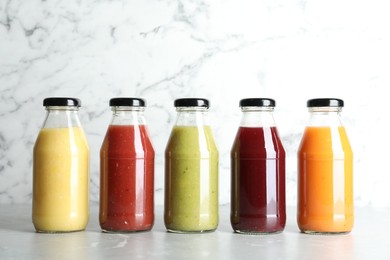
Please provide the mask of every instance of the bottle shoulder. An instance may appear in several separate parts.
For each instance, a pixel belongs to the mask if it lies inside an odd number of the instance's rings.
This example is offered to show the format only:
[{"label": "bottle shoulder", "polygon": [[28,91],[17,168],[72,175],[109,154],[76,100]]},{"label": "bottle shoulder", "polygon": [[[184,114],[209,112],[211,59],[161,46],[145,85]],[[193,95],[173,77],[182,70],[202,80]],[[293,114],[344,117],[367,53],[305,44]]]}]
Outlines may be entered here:
[{"label": "bottle shoulder", "polygon": [[80,119],[79,118],[78,110],[48,110],[43,124],[42,128],[60,128],[77,127],[81,127]]},{"label": "bottle shoulder", "polygon": [[333,156],[336,154],[352,154],[352,150],[347,134],[345,127],[341,126],[307,126],[304,131],[298,151],[299,154],[326,155]]},{"label": "bottle shoulder", "polygon": [[265,158],[280,158],[285,156],[285,151],[281,139],[279,135],[276,127],[239,127],[231,151],[232,156],[237,156]]},{"label": "bottle shoulder", "polygon": [[166,148],[167,153],[193,154],[200,153],[207,153],[218,154],[218,150],[215,142],[211,127],[209,126],[174,126],[172,129]]},{"label": "bottle shoulder", "polygon": [[89,147],[87,139],[83,129],[80,127],[65,127],[61,128],[42,128],[39,133],[34,146],[34,151],[49,151],[62,151],[67,150],[71,151],[80,150],[84,150],[89,151]]}]

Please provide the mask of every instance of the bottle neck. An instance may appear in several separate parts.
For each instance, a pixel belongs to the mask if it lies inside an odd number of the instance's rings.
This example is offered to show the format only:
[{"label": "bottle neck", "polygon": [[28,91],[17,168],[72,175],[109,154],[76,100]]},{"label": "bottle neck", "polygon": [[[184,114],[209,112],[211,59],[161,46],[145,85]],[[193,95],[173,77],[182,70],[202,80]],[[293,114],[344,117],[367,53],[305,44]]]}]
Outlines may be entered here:
[{"label": "bottle neck", "polygon": [[76,127],[80,127],[81,125],[78,114],[78,107],[74,106],[50,106],[46,107],[47,114],[42,128],[61,128]]},{"label": "bottle neck", "polygon": [[119,106],[115,107],[116,106],[112,107],[112,113],[113,111],[111,125],[146,125],[146,123],[144,115],[144,107],[133,107]]},{"label": "bottle neck", "polygon": [[340,107],[309,107],[310,118],[309,125],[310,126],[330,126],[328,127],[335,126],[342,126],[341,119],[341,112],[342,108]]},{"label": "bottle neck", "polygon": [[242,127],[274,127],[276,126],[275,121],[273,115],[274,108],[272,107],[243,107],[241,108],[242,114],[240,125]]},{"label": "bottle neck", "polygon": [[177,117],[175,125],[178,126],[204,126],[209,125],[208,118],[208,108],[202,107],[177,107],[176,109],[177,113]]}]

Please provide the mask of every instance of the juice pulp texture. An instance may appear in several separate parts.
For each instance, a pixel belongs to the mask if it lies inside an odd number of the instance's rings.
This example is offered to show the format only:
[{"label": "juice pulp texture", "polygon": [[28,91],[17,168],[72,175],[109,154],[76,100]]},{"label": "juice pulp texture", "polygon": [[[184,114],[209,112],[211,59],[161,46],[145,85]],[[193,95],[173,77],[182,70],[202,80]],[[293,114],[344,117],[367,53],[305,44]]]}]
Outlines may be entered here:
[{"label": "juice pulp texture", "polygon": [[306,127],[298,152],[298,213],[297,217],[299,229],[304,232],[321,232],[328,233],[348,232],[352,230],[354,220],[353,207],[353,153],[344,127]]},{"label": "juice pulp texture", "polygon": [[276,127],[240,127],[236,136],[231,152],[231,174],[231,225],[236,232],[249,233],[266,233],[279,232],[284,229],[286,221],[285,190],[285,152],[278,134]]},{"label": "juice pulp texture", "polygon": [[185,232],[198,232],[216,230],[218,223],[218,151],[214,141],[210,126],[199,127],[195,126],[175,126],[172,131],[165,153],[165,204],[164,219],[166,228],[170,231]]},{"label": "juice pulp texture", "polygon": [[106,231],[136,231],[149,230],[153,227],[154,219],[154,160],[155,154],[145,125],[110,125],[103,143],[100,154],[101,158],[101,164],[100,208],[99,219],[101,228]]},{"label": "juice pulp texture", "polygon": [[82,128],[77,127],[71,128],[45,128],[41,129],[34,147],[33,162],[33,196],[32,217],[34,226],[37,231],[46,232],[64,232],[84,230],[88,222],[89,214],[89,148]]}]

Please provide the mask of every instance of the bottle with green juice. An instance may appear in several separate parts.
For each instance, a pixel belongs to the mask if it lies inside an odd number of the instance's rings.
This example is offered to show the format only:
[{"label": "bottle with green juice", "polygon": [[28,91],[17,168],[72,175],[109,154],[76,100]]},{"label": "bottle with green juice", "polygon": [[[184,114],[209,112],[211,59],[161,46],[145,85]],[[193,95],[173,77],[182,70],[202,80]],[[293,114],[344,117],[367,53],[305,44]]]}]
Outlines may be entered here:
[{"label": "bottle with green juice", "polygon": [[218,151],[213,136],[211,128],[207,121],[207,115],[209,107],[209,102],[207,99],[195,98],[184,98],[175,100],[174,104],[177,112],[177,119],[170,136],[165,152],[165,189],[164,220],[165,226],[169,232],[184,233],[195,233],[213,231],[218,227],[218,162],[219,158]]}]

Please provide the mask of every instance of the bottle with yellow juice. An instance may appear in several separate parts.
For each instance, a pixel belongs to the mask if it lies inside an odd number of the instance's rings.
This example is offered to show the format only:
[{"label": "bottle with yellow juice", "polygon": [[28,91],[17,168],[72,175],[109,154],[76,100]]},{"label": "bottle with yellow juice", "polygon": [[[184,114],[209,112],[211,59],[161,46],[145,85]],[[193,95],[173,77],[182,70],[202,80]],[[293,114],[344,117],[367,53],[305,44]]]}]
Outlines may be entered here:
[{"label": "bottle with yellow juice", "polygon": [[81,100],[74,98],[53,97],[44,99],[43,104],[46,108],[47,112],[43,126],[40,131],[35,144],[33,154],[33,183],[32,206],[32,221],[37,232],[43,232],[50,233],[80,231],[85,229],[87,225],[89,217],[89,146],[78,116],[78,111],[81,104]]}]

